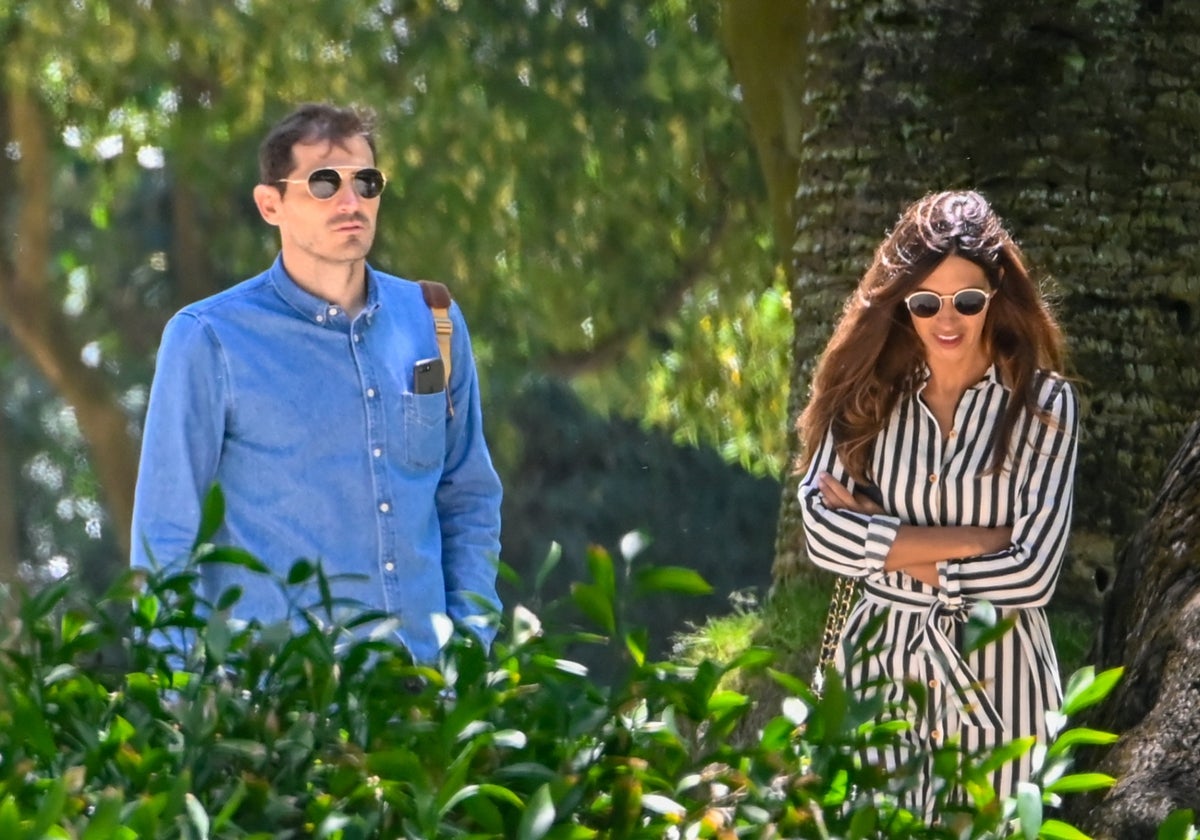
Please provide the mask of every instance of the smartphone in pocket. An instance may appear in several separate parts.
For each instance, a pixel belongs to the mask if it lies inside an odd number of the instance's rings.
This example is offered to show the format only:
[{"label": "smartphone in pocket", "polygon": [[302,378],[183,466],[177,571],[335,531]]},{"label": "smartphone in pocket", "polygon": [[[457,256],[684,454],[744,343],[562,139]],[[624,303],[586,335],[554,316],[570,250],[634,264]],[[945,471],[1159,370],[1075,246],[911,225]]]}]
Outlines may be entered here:
[{"label": "smartphone in pocket", "polygon": [[413,368],[413,394],[432,394],[444,392],[446,386],[445,382],[444,367],[441,358],[428,358],[415,362]]}]

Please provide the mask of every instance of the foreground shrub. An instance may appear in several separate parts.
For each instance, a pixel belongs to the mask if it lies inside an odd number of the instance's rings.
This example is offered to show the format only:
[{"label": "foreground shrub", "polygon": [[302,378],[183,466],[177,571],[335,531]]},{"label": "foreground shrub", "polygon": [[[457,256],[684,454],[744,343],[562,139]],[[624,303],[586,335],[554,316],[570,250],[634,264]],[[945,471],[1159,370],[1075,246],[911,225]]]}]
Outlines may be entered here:
[{"label": "foreground shrub", "polygon": [[[646,660],[646,637],[621,613],[621,582],[610,557],[598,550],[588,559],[592,579],[574,585],[570,605],[594,627],[553,631],[529,610],[517,605],[490,654],[467,632],[452,632],[438,664],[419,665],[389,639],[386,617],[366,614],[335,622],[339,607],[319,566],[300,561],[285,580],[263,583],[317,591],[315,603],[296,606],[295,625],[240,626],[222,617],[237,592],[205,605],[192,592],[198,564],[229,561],[257,569],[259,561],[235,551],[201,546],[189,567],[140,581],[131,574],[93,605],[70,578],[4,604],[0,645],[0,838],[334,838],[376,838],[1081,837],[1073,828],[1043,816],[1059,795],[1106,785],[1108,777],[1069,773],[1073,747],[1112,741],[1107,733],[1067,729],[1054,745],[1013,744],[994,755],[965,758],[950,748],[939,759],[939,775],[972,793],[972,803],[928,827],[894,805],[906,777],[863,762],[864,748],[892,739],[904,721],[884,719],[875,700],[849,698],[833,672],[820,698],[801,679],[771,671],[771,651],[748,649],[731,662],[687,666]],[[766,669],[793,694],[750,746],[733,746],[727,736],[753,706],[753,699],[718,685],[733,668]],[[1013,802],[999,802],[981,781],[988,766],[1029,748],[1043,751],[1042,775]],[[698,590],[704,583],[686,569],[642,568],[629,583],[643,592]],[[618,680],[598,685],[568,653],[583,643],[622,661]],[[1101,699],[1119,675],[1082,672],[1071,682],[1066,714]],[[1179,816],[1172,837],[1189,837],[1190,815]]]}]

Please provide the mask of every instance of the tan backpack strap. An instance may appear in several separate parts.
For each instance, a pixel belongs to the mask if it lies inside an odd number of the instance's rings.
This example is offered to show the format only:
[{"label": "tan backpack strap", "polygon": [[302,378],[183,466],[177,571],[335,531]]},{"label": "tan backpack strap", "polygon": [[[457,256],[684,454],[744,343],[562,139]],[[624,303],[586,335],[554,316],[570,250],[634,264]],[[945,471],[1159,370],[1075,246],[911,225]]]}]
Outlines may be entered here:
[{"label": "tan backpack strap", "polygon": [[419,282],[425,302],[432,312],[440,355],[444,365],[445,383],[448,411],[452,417],[454,412],[450,389],[452,367],[451,358],[451,342],[453,331],[453,325],[449,313],[451,297],[448,287],[440,282],[421,280]]}]

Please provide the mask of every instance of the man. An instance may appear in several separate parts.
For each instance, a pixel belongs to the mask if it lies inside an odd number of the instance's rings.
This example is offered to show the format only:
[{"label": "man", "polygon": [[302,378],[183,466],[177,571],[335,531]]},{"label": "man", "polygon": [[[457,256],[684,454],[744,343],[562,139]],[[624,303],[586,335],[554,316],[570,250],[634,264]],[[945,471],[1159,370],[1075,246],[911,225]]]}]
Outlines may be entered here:
[{"label": "man", "polygon": [[[320,560],[334,583],[334,595],[398,617],[400,639],[419,661],[432,661],[439,648],[434,615],[467,623],[487,644],[495,633],[479,615],[499,605],[495,586],[501,490],[484,438],[477,375],[463,314],[452,305],[451,382],[413,383],[418,360],[437,373],[439,349],[432,313],[418,284],[380,272],[367,263],[385,179],[376,167],[370,115],[351,109],[312,104],[302,106],[274,127],[262,143],[254,199],[263,220],[279,229],[282,252],[268,271],[177,312],[164,329],[145,424],[133,522],[133,566],[167,565],[187,556],[196,537],[203,498],[215,481],[226,496],[226,517],[217,541],[246,549],[283,576],[297,559]],[[245,590],[232,615],[270,623],[288,615],[285,595],[261,577],[225,563],[202,566],[202,594],[211,601],[233,584]]]}]

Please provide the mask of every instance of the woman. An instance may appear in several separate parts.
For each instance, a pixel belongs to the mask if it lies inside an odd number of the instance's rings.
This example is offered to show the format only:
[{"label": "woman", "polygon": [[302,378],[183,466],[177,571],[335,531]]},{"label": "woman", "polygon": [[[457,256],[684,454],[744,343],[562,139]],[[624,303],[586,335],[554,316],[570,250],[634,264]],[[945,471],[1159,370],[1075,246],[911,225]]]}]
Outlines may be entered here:
[{"label": "woman", "polygon": [[[928,690],[927,703],[904,744],[884,757],[890,767],[955,738],[969,753],[1031,734],[1046,740],[1045,713],[1062,703],[1057,661],[1044,611],[1057,582],[1068,534],[1076,450],[1077,398],[1062,376],[1063,335],[1024,265],[1022,254],[982,195],[964,190],[929,195],[909,207],[876,251],[874,261],[852,295],[815,372],[811,399],[800,419],[804,477],[799,491],[809,558],[819,567],[862,580],[863,596],[846,621],[837,662],[852,689],[882,683],[889,701],[904,702],[903,680],[916,680]],[[1000,619],[1014,619],[1013,630],[977,651],[965,650],[966,616],[979,600],[993,604]],[[1031,755],[996,770],[992,781],[999,796],[1011,795],[1031,773]],[[920,787],[905,804],[932,817],[935,782],[926,764]],[[868,630],[879,627],[865,653],[845,659]]]}]

